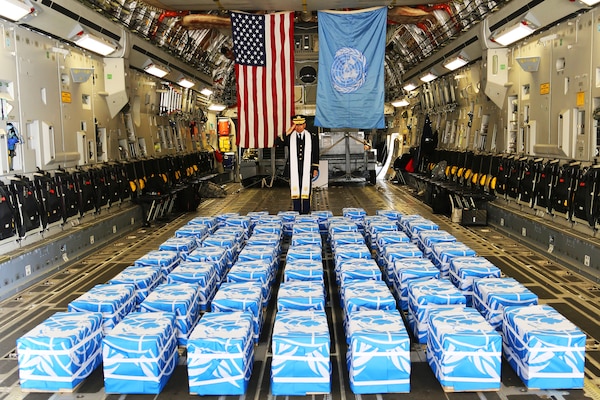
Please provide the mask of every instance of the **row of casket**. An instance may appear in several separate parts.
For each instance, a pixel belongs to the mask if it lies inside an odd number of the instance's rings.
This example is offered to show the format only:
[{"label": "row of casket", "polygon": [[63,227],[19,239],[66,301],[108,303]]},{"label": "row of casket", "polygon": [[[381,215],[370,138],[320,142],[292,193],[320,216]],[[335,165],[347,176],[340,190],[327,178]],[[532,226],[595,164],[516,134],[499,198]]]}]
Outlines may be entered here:
[{"label": "row of casket", "polygon": [[[571,323],[549,306],[537,306],[537,297],[526,288],[511,278],[500,278],[501,271],[486,259],[481,257],[446,231],[442,231],[430,221],[414,215],[400,216],[397,230],[386,221],[375,217],[364,217],[365,234],[379,264],[382,268],[384,278],[398,299],[398,308],[408,310],[407,317],[409,326],[417,341],[428,344],[428,361],[443,387],[453,391],[498,389],[500,384],[499,376],[500,356],[503,350],[510,364],[528,387],[544,389],[565,388],[581,388],[583,384],[583,371],[585,335]],[[474,357],[469,352],[478,341],[486,344],[481,358]],[[472,334],[474,338],[466,341],[463,352],[456,350],[456,338],[468,337]],[[523,320],[530,312],[535,323]],[[454,332],[448,332],[447,324],[453,322]],[[336,263],[336,274],[340,283],[340,268]],[[416,244],[422,253],[411,247],[410,243]],[[467,357],[459,363],[460,353]],[[531,349],[532,344],[540,348]]]},{"label": "row of casket", "polygon": [[188,380],[190,394],[205,395],[244,395],[252,373],[254,358],[254,345],[258,342],[263,326],[263,310],[271,297],[272,287],[279,264],[283,229],[281,217],[260,212],[248,214],[245,218],[233,213],[220,215],[218,225],[222,227],[241,226],[250,228],[236,242],[245,244],[239,252],[235,253],[230,266],[211,304],[211,313],[205,313],[190,337],[187,348]]},{"label": "row of casket", "polygon": [[283,280],[278,291],[275,320],[272,339],[271,391],[273,395],[304,395],[320,393],[330,393],[331,387],[330,334],[325,312],[326,300],[323,269],[321,232],[323,223],[315,216],[308,216],[298,216],[291,230],[291,243],[287,253]]},{"label": "row of casket", "polygon": [[[209,310],[236,311],[236,305],[246,313],[242,318],[251,320],[248,339],[252,344],[256,341],[262,325],[262,305],[269,292],[253,278],[259,275],[272,283],[280,244],[278,239],[267,252],[265,245],[256,251],[267,273],[250,273],[253,282],[238,283],[233,280],[245,273],[231,274],[230,281],[225,282],[227,263],[238,257],[255,257],[234,249],[213,244],[212,238],[222,229],[221,234],[234,234],[237,239],[228,243],[245,243],[246,225],[241,233],[237,230],[243,218],[232,216],[233,222],[219,227],[212,216],[201,223],[197,220],[192,223],[196,229],[168,240],[160,246],[160,250],[149,252],[106,284],[97,285],[68,305],[68,312],[56,314],[19,339],[17,343],[21,389],[48,391],[72,390],[103,361],[106,393],[160,393],[177,364],[177,346],[190,345],[190,338],[199,339],[192,331],[200,318],[200,312]],[[272,223],[272,231],[281,238],[281,223],[277,229],[276,219],[264,223],[265,227]],[[250,352],[245,350],[246,361],[251,369]],[[214,391],[216,385],[207,385]],[[253,246],[247,246],[248,253]]]},{"label": "row of casket", "polygon": [[352,215],[361,216],[363,211],[351,208],[342,218],[330,223],[330,238],[334,258],[336,281],[340,288],[340,301],[344,316],[344,325],[348,347],[346,359],[351,390],[357,394],[404,392],[410,392],[410,340],[401,317],[396,308],[396,300],[383,280],[380,268],[373,258],[369,247],[373,247],[378,233],[389,230],[395,232],[394,214],[390,220],[384,214],[375,218],[363,217],[362,228],[356,223],[356,218],[347,217]]}]

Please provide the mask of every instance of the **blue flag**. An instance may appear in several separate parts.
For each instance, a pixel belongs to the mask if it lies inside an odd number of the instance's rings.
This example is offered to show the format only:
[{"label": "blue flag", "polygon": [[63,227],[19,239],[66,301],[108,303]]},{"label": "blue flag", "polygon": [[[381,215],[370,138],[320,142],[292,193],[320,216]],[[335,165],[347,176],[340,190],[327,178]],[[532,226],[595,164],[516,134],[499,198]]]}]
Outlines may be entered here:
[{"label": "blue flag", "polygon": [[387,7],[372,10],[350,12],[318,11],[319,53],[319,62],[315,125],[332,128],[384,128],[384,62],[386,34]]}]

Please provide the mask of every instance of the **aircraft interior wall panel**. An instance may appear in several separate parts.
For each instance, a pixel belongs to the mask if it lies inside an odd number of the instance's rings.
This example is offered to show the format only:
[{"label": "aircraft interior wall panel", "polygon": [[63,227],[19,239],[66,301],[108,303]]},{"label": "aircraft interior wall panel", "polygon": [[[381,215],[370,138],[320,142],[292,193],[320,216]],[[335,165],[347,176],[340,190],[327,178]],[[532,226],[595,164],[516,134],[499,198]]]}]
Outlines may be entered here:
[{"label": "aircraft interior wall panel", "polygon": [[[584,49],[584,43],[589,43],[589,35],[585,34],[584,24],[579,19],[549,31],[547,35],[556,34],[557,38],[551,41],[553,45],[553,54],[542,64],[551,70],[550,94],[551,98],[551,107],[548,114],[550,120],[551,138],[551,143],[558,143],[569,158],[576,158],[582,160],[588,159],[587,154],[579,142],[581,134],[576,126],[577,115],[580,110],[585,110],[585,102],[580,100],[589,95],[589,84],[585,83],[589,74],[590,56]],[[564,66],[560,65],[557,71],[557,63],[564,59]]]},{"label": "aircraft interior wall panel", "polygon": [[[534,144],[542,143],[547,144],[554,143],[550,133],[551,121],[548,114],[552,94],[546,94],[541,91],[542,86],[550,84],[550,93],[558,90],[560,86],[552,76],[551,64],[553,49],[552,42],[540,43],[534,38],[519,49],[518,57],[527,58],[539,57],[539,65],[537,71],[526,71],[515,61],[514,67],[519,77],[515,86],[520,100],[519,109],[519,136],[522,132],[526,142],[522,147],[526,151],[532,148]],[[535,127],[535,131],[526,136],[527,126],[531,121],[535,121],[529,125]]]},{"label": "aircraft interior wall panel", "polygon": [[[91,163],[97,161],[98,153],[96,150],[95,136],[94,109],[92,103],[92,96],[94,79],[90,75],[87,80],[83,81],[84,77],[78,78],[73,71],[91,69],[92,65],[90,58],[85,56],[81,53],[73,51],[67,56],[57,55],[59,66],[61,93],[66,97],[62,100],[61,105],[63,116],[63,125],[62,134],[57,132],[57,152],[77,152],[77,144],[75,140],[70,140],[73,134],[78,131],[85,132],[88,143],[92,143],[93,156],[88,156],[87,160]],[[77,82],[77,80],[82,80],[82,82]]]},{"label": "aircraft interior wall panel", "polygon": [[[6,136],[8,122],[15,123],[19,125],[20,121],[18,119],[20,112],[18,97],[18,89],[17,70],[15,52],[15,33],[13,25],[8,23],[0,23],[0,33],[1,37],[0,50],[0,62],[2,66],[0,69],[0,91],[5,103],[4,111],[6,114],[6,120],[0,120],[0,128],[3,132]],[[5,139],[0,145],[0,176],[9,172],[8,148]],[[20,130],[20,126],[16,127]]]},{"label": "aircraft interior wall panel", "polygon": [[120,160],[119,145],[118,139],[125,138],[125,130],[122,117],[118,116],[111,118],[107,103],[106,96],[104,96],[105,90],[104,80],[105,76],[104,71],[104,64],[102,60],[92,59],[93,66],[95,71],[95,81],[93,87],[93,117],[98,122],[98,126],[106,129],[107,135],[107,139],[105,145],[108,160]]},{"label": "aircraft interior wall panel", "polygon": [[[21,106],[21,111],[18,117],[21,127],[21,135],[25,143],[20,144],[23,150],[22,158],[23,166],[23,173],[34,172],[40,159],[40,152],[48,151],[48,149],[42,149],[41,135],[35,144],[28,135],[26,125],[30,123],[34,126],[44,125],[54,132],[62,132],[61,91],[58,83],[59,67],[57,57],[61,56],[51,50],[57,45],[54,40],[30,31],[19,29],[15,36],[18,74],[18,95]],[[54,134],[54,147],[60,149],[61,141],[57,140],[59,135]]]},{"label": "aircraft interior wall panel", "polygon": [[589,48],[589,51],[592,55],[592,70],[593,78],[592,91],[593,97],[599,99],[598,103],[594,104],[594,108],[600,107],[600,51],[595,50],[600,48],[600,7],[590,14],[592,14],[593,21],[592,26],[592,36]]}]

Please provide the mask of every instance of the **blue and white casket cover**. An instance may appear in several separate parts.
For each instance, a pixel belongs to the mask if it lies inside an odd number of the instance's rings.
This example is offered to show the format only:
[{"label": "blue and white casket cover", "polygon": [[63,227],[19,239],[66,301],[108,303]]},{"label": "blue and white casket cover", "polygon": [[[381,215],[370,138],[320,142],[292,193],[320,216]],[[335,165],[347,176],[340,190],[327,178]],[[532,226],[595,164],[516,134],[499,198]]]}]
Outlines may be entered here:
[{"label": "blue and white casket cover", "polygon": [[189,221],[188,221],[187,225],[197,225],[206,226],[208,230],[208,233],[212,233],[216,230],[218,226],[218,222],[216,217],[214,216],[197,216],[199,217],[195,217]]},{"label": "blue and white casket cover", "polygon": [[293,281],[314,281],[324,283],[324,274],[322,262],[310,260],[294,260],[286,264],[284,271],[284,282]]},{"label": "blue and white casket cover", "polygon": [[409,237],[404,232],[400,231],[384,231],[376,234],[376,260],[379,266],[385,266],[385,248],[390,245],[401,243],[406,243],[410,242]]},{"label": "blue and white casket cover", "polygon": [[399,221],[403,214],[399,211],[395,210],[376,210],[376,215],[384,216],[389,219],[397,223]]},{"label": "blue and white casket cover", "polygon": [[410,239],[410,230],[408,225],[410,221],[419,219],[423,219],[425,218],[418,214],[408,214],[406,215],[402,215],[399,220],[399,225],[400,229],[406,233],[409,237]]},{"label": "blue and white casket cover", "polygon": [[224,312],[247,311],[252,315],[253,323],[253,333],[255,342],[258,342],[262,327],[263,319],[262,294],[262,288],[260,282],[246,282],[242,283],[226,283],[222,284],[211,304],[211,308],[213,312]]},{"label": "blue and white casket cover", "polygon": [[253,230],[253,235],[262,234],[273,234],[278,235],[281,239],[282,233],[282,222],[276,223],[270,223],[259,221],[255,226]]},{"label": "blue and white casket cover", "polygon": [[219,228],[213,233],[219,235],[233,235],[241,242],[245,242],[249,234],[249,228],[245,228],[241,226],[230,225],[226,225]]},{"label": "blue and white casket cover", "polygon": [[293,226],[292,231],[292,236],[299,233],[315,233],[320,235],[320,230],[319,226],[317,222],[298,222],[298,220],[297,219]]},{"label": "blue and white casket cover", "polygon": [[213,312],[204,314],[188,340],[187,353],[187,361],[189,388],[190,394],[203,395],[240,395],[244,394],[251,376],[254,358],[254,349],[252,317],[249,312]]},{"label": "blue and white casket cover", "polygon": [[222,227],[226,225],[226,220],[229,218],[235,218],[240,216],[240,212],[226,212],[228,213],[224,213],[216,215],[217,225],[218,228]]},{"label": "blue and white casket cover", "polygon": [[484,257],[477,257],[456,257],[451,260],[449,270],[451,282],[463,293],[467,301],[467,307],[472,304],[473,283],[477,280],[483,278],[500,278],[501,274],[501,270]]},{"label": "blue and white casket cover", "polygon": [[105,392],[123,394],[156,394],[160,393],[173,373],[178,362],[178,356],[175,321],[175,314],[166,312],[154,312],[152,313],[132,313],[127,316],[105,337],[102,346]]},{"label": "blue and white casket cover", "polygon": [[417,243],[418,239],[419,232],[426,230],[438,230],[439,226],[432,221],[428,219],[424,218],[417,218],[407,221],[406,227],[407,229],[406,233],[410,236],[413,243]]},{"label": "blue and white casket cover", "polygon": [[290,246],[287,253],[286,258],[286,263],[292,262],[298,260],[310,260],[315,261],[322,262],[322,249],[320,246],[312,245],[299,245],[297,246]]},{"label": "blue and white casket cover", "polygon": [[277,304],[277,311],[302,310],[318,310],[325,311],[325,290],[323,284],[319,282],[305,281],[295,281],[281,283],[278,293]]},{"label": "blue and white casket cover", "polygon": [[363,310],[396,310],[396,301],[386,284],[382,281],[368,280],[370,281],[351,281],[345,282],[341,289],[341,305],[344,310],[344,326],[347,327],[348,319],[351,313]]},{"label": "blue and white casket cover", "polygon": [[395,261],[393,268],[393,285],[395,293],[400,300],[400,309],[404,311],[408,311],[408,289],[409,283],[418,280],[439,279],[439,271],[428,258],[410,257]]},{"label": "blue and white casket cover", "polygon": [[194,250],[198,245],[196,240],[192,237],[173,237],[168,239],[164,242],[159,245],[159,251],[173,251],[177,252],[180,256],[180,258],[182,254],[187,254]]},{"label": "blue and white casket cover", "polygon": [[131,266],[126,268],[108,282],[110,284],[132,284],[135,286],[136,306],[140,304],[155,287],[161,282],[162,278],[161,268],[157,266]]},{"label": "blue and white casket cover", "polygon": [[238,257],[238,261],[242,262],[247,261],[255,261],[262,260],[268,263],[271,267],[274,273],[279,267],[279,255],[278,253],[279,249],[279,245],[246,245],[240,253]]},{"label": "blue and white casket cover", "polygon": [[351,220],[350,218],[340,217],[334,217],[330,219],[328,231],[331,238],[335,233],[348,232],[359,232],[358,226],[355,221]]},{"label": "blue and white casket cover", "polygon": [[476,256],[476,252],[463,243],[461,242],[441,242],[432,244],[431,258],[434,263],[440,270],[440,276],[443,278],[448,278],[449,274],[450,261],[455,257]]},{"label": "blue and white casket cover", "polygon": [[311,214],[300,214],[295,217],[295,224],[310,223],[314,224],[318,224],[318,221],[320,219],[316,216]]},{"label": "blue and white casket cover", "polygon": [[398,243],[389,245],[384,249],[383,256],[383,266],[384,278],[389,285],[392,285],[395,277],[394,272],[395,266],[395,262],[407,258],[421,257],[424,255],[415,243]]},{"label": "blue and white casket cover", "polygon": [[252,221],[250,217],[246,216],[235,216],[227,218],[226,218],[224,222],[225,222],[224,226],[239,227],[243,228],[247,233],[246,238],[247,239],[252,223]]},{"label": "blue and white casket cover", "polygon": [[328,231],[329,224],[329,220],[332,216],[333,218],[333,213],[329,210],[314,210],[316,211],[312,211],[310,215],[316,216],[317,217],[317,221],[319,225],[321,234],[326,234]]},{"label": "blue and white casket cover", "polygon": [[263,218],[267,218],[271,216],[267,210],[264,210],[260,211],[253,211],[246,213],[246,217],[250,218],[250,231],[253,231],[252,230],[256,224],[258,222]]},{"label": "blue and white casket cover", "polygon": [[361,220],[367,215],[366,211],[362,208],[352,207],[345,207],[343,208],[342,209],[342,216],[345,217],[350,218],[354,220],[357,219],[361,219]]},{"label": "blue and white casket cover", "polygon": [[266,260],[258,260],[254,261],[238,261],[229,271],[226,277],[226,283],[260,282],[262,289],[262,302],[263,306],[266,306],[271,296],[271,285],[274,279],[274,269],[270,263]]},{"label": "blue and white casket cover", "polygon": [[227,268],[230,268],[236,260],[240,251],[240,245],[241,241],[236,235],[232,233],[228,234],[220,231],[222,229],[218,229],[214,234],[208,236],[203,240],[201,244],[203,248],[208,247],[218,247],[227,249],[225,253],[226,255],[226,262]]},{"label": "blue and white casket cover", "polygon": [[91,374],[102,361],[102,314],[93,312],[78,313],[68,312],[58,312],[53,315],[21,337],[16,340],[18,359],[20,386],[23,391],[40,391],[57,392],[63,390],[72,390]]},{"label": "blue and white casket cover", "polygon": [[300,215],[297,211],[278,211],[277,216],[281,217],[282,221],[283,234],[289,237],[292,233],[293,227],[296,217]]},{"label": "blue and white casket cover", "polygon": [[546,305],[524,306],[508,306],[504,308],[503,331],[505,356],[514,370],[528,388],[545,389],[581,389],[584,385],[584,369],[586,336],[581,330],[550,306]]},{"label": "blue and white casket cover", "polygon": [[448,232],[444,230],[423,230],[418,233],[417,243],[419,247],[423,252],[425,257],[430,257],[432,250],[432,246],[434,243],[447,242],[456,242],[457,238]]},{"label": "blue and white casket cover", "polygon": [[199,286],[196,284],[180,283],[166,284],[166,283],[158,286],[146,299],[140,306],[140,312],[169,312],[175,314],[175,320],[177,344],[183,346],[187,344],[188,337],[200,318],[199,301]]},{"label": "blue and white casket cover", "polygon": [[305,395],[309,393],[330,393],[331,386],[330,338],[326,314],[321,311],[280,311],[276,315],[272,339],[271,391],[273,395]]},{"label": "blue and white casket cover", "polygon": [[426,281],[418,280],[409,282],[408,287],[408,295],[409,307],[408,318],[409,326],[419,343],[427,343],[428,327],[428,317],[430,310],[444,306],[452,306],[462,308],[466,305],[466,300],[463,294],[451,283],[446,280],[431,279]]},{"label": "blue and white casket cover", "polygon": [[187,224],[175,231],[175,237],[181,237],[179,238],[188,237],[194,238],[198,246],[202,241],[209,233],[209,227],[206,225],[202,225],[198,224],[198,225]]},{"label": "blue and white casket cover", "polygon": [[121,320],[134,309],[136,303],[135,286],[131,284],[99,284],[90,289],[90,290],[68,304],[68,312],[101,312],[103,317],[102,328],[103,334],[107,334]]},{"label": "blue and white casket cover", "polygon": [[409,392],[411,367],[410,358],[410,339],[400,315],[396,310],[366,310],[353,312],[349,318],[347,338],[348,343],[347,364],[349,372],[350,388],[356,394],[403,392]]},{"label": "blue and white casket cover", "polygon": [[255,231],[249,238],[246,245],[249,246],[265,246],[263,245],[273,246],[276,250],[277,257],[281,254],[281,233],[273,233],[257,232]]},{"label": "blue and white casket cover", "polygon": [[321,234],[318,232],[302,232],[298,233],[292,233],[291,246],[308,245],[314,245],[322,247],[322,243]]},{"label": "blue and white casket cover", "polygon": [[335,252],[337,247],[341,245],[358,244],[366,244],[365,238],[360,232],[356,232],[352,231],[348,232],[343,231],[341,232],[336,232],[332,233],[329,237],[331,245],[332,251]]},{"label": "blue and white casket cover", "polygon": [[355,280],[377,280],[381,282],[382,278],[380,269],[374,259],[350,259],[340,262],[336,267],[336,280],[338,284],[344,284],[348,281]]},{"label": "blue and white casket cover", "polygon": [[366,244],[344,244],[336,246],[336,249],[334,253],[335,268],[337,269],[339,264],[345,261],[353,259],[372,259],[372,255]]},{"label": "blue and white casket cover", "polygon": [[198,295],[199,311],[205,311],[209,309],[210,303],[216,292],[217,288],[216,267],[213,262],[194,262],[184,261],[168,275],[166,283],[170,284],[185,283],[198,285]]},{"label": "blue and white casket cover", "polygon": [[538,304],[538,296],[513,278],[483,278],[474,282],[473,295],[473,305],[496,330],[501,331],[502,329],[503,311],[505,306],[526,306]]},{"label": "blue and white casket cover", "polygon": [[246,213],[246,216],[250,218],[252,222],[254,222],[259,220],[262,218],[269,216],[269,211],[265,210],[261,210],[263,211],[251,211]]},{"label": "blue and white casket cover", "polygon": [[499,390],[501,378],[502,341],[501,335],[473,308],[465,308],[456,307],[431,310],[429,314],[429,328],[427,344],[427,360],[435,375],[445,391],[466,391]]},{"label": "blue and white casket cover", "polygon": [[275,224],[281,227],[283,222],[281,217],[282,216],[269,214],[270,215],[265,215],[260,217],[257,221],[256,225],[267,224]]},{"label": "blue and white casket cover", "polygon": [[365,230],[365,234],[367,242],[371,249],[377,249],[377,244],[376,242],[377,238],[377,234],[383,232],[398,231],[398,227],[397,223],[390,220],[384,217],[378,217],[381,219],[375,220],[370,220],[366,225]]},{"label": "blue and white casket cover", "polygon": [[342,208],[342,216],[348,218],[352,220],[356,223],[359,231],[364,231],[364,219],[367,215],[366,211],[362,208],[350,207]]},{"label": "blue and white casket cover", "polygon": [[147,253],[143,256],[136,260],[134,263],[135,266],[159,266],[161,269],[163,280],[165,280],[168,274],[181,262],[181,258],[179,254],[175,251],[166,251],[154,250]]},{"label": "blue and white casket cover", "polygon": [[227,253],[228,249],[224,247],[212,246],[200,247],[185,256],[185,261],[194,262],[213,262],[215,266],[217,283],[218,284],[222,281],[225,275],[227,266]]}]

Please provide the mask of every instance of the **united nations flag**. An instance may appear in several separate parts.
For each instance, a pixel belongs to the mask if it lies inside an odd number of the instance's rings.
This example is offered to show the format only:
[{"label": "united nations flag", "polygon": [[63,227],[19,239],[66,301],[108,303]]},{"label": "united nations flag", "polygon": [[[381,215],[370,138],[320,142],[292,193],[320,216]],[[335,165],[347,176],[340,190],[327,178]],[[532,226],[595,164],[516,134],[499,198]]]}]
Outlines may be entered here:
[{"label": "united nations flag", "polygon": [[382,7],[371,9],[347,12],[325,11],[318,11],[319,31],[319,65],[315,125],[332,128],[384,128],[384,66],[387,8]]}]

